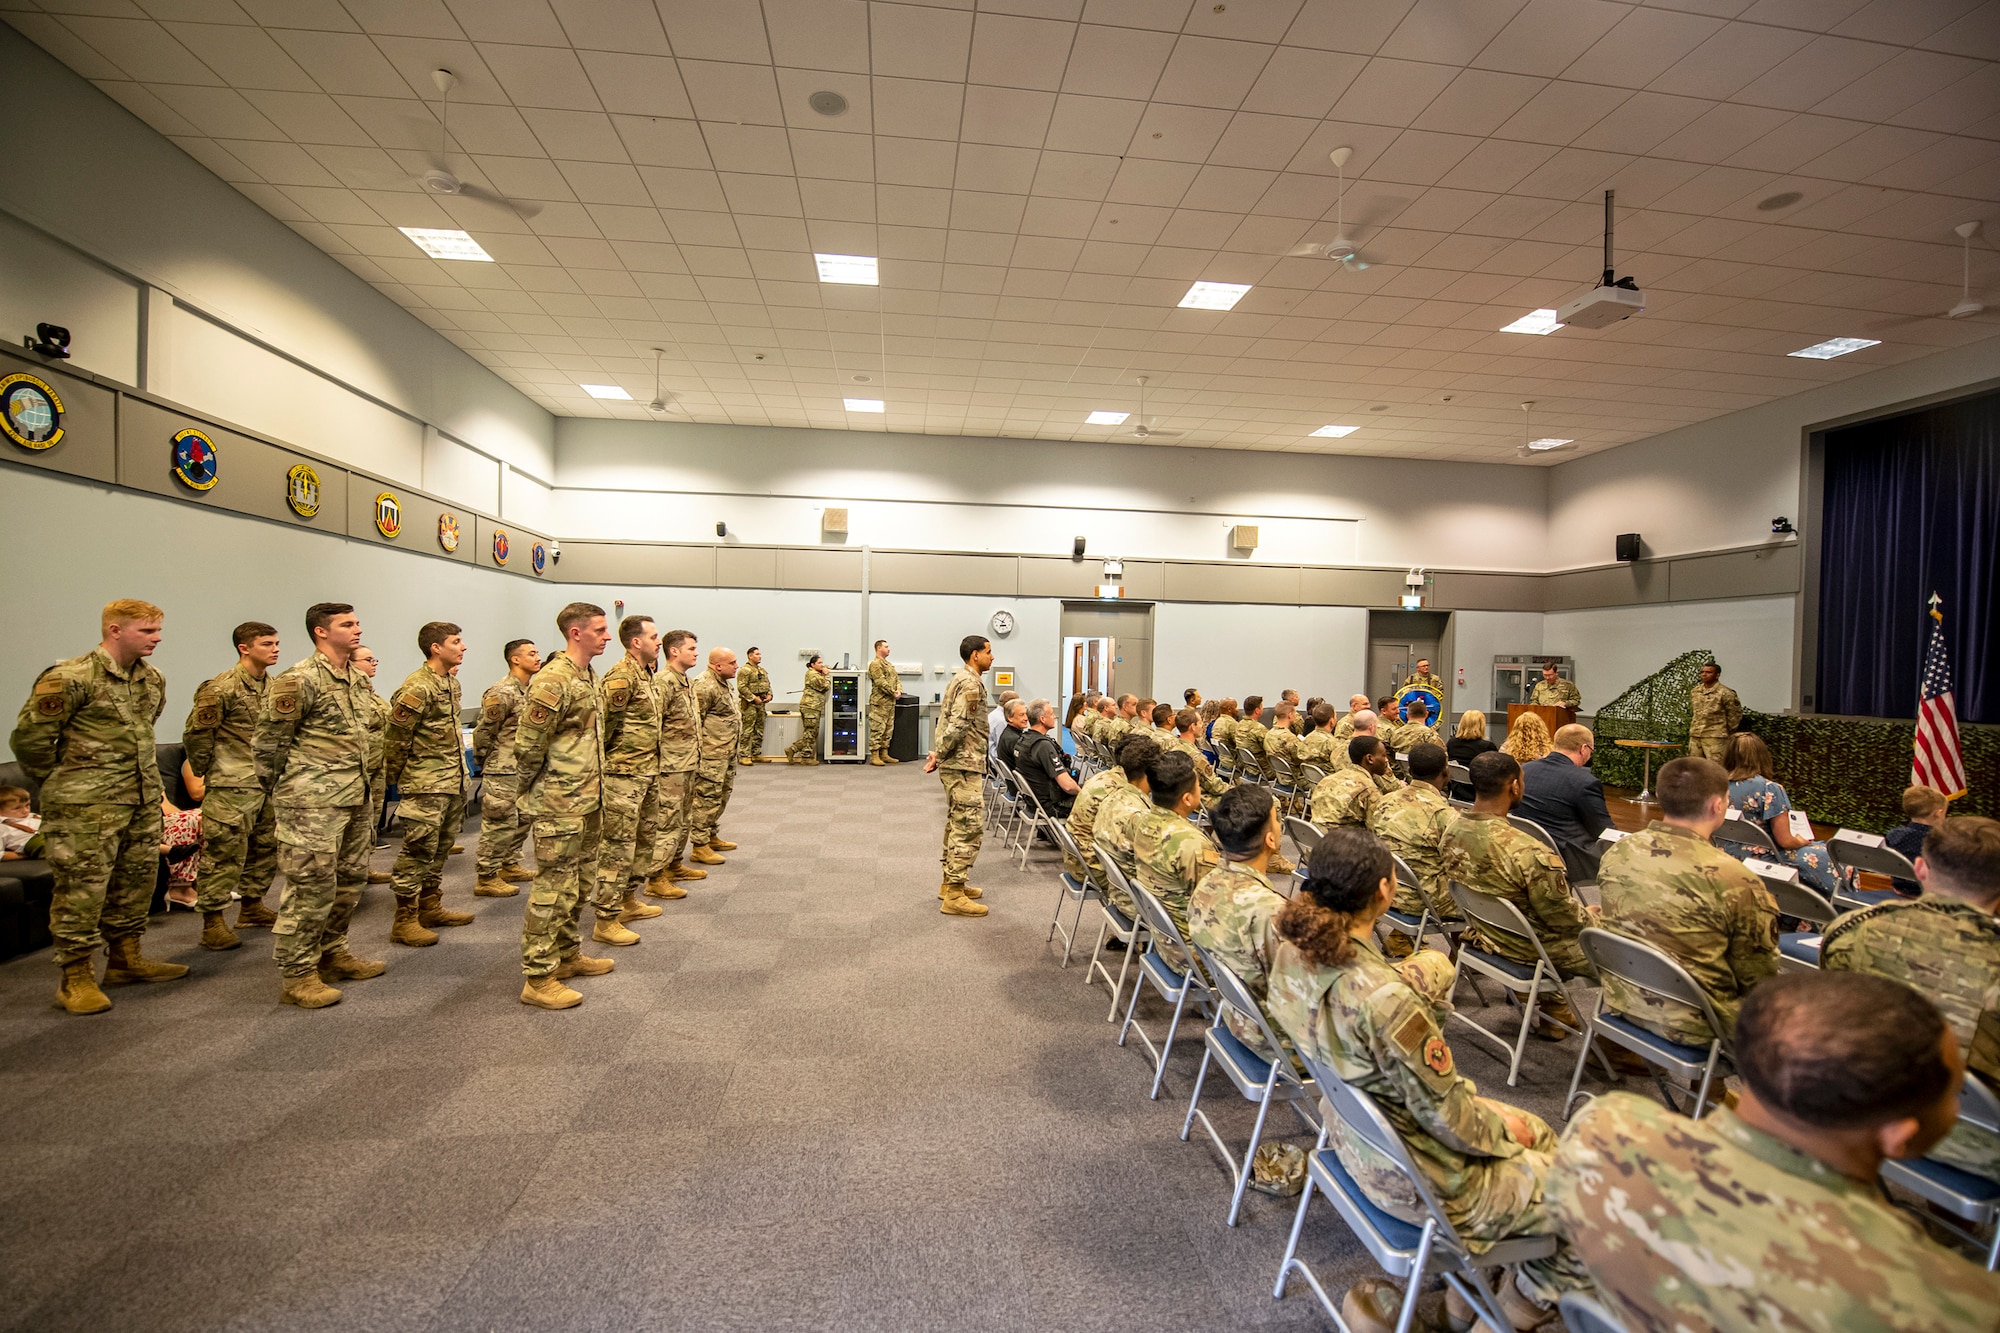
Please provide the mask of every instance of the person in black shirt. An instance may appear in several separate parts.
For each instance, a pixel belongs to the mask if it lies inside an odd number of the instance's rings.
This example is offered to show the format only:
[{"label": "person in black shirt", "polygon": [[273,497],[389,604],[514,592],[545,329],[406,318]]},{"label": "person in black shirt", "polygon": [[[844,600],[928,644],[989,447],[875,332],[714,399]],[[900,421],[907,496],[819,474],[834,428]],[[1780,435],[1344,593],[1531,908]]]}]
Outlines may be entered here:
[{"label": "person in black shirt", "polygon": [[1026,708],[1027,727],[1015,744],[1013,766],[1048,815],[1059,820],[1068,820],[1079,785],[1067,766],[1064,755],[1052,734],[1056,722],[1054,705],[1046,699],[1035,699]]},{"label": "person in black shirt", "polygon": [[[1921,854],[1928,833],[1943,823],[1948,816],[1948,798],[1941,792],[1927,786],[1913,785],[1903,792],[1901,804],[1907,823],[1886,831],[1885,840],[1888,847],[1900,853],[1914,863]],[[1891,883],[1896,892],[1909,897],[1920,895],[1920,886],[1913,881],[1895,877]]]},{"label": "person in black shirt", "polygon": [[994,742],[994,755],[1010,769],[1016,768],[1016,748],[1027,727],[1026,705],[1016,697],[1003,706],[1004,727]]},{"label": "person in black shirt", "polygon": [[1462,714],[1454,734],[1446,741],[1447,757],[1453,762],[1469,766],[1472,760],[1480,754],[1498,749],[1496,744],[1488,738],[1488,719],[1480,710],[1466,710]]}]

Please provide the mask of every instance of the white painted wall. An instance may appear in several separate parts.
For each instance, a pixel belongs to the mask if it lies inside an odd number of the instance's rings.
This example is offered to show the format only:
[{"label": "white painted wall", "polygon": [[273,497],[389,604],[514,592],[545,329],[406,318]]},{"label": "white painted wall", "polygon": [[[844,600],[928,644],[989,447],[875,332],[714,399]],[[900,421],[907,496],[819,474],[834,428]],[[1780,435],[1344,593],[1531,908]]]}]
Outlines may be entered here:
[{"label": "white painted wall", "polygon": [[1156,693],[1177,703],[1182,690],[1193,685],[1207,698],[1261,693],[1273,705],[1284,688],[1297,688],[1303,701],[1316,695],[1342,702],[1366,682],[1368,616],[1365,609],[1342,607],[1285,607],[1160,603],[1155,608],[1153,681]]},{"label": "white painted wall", "polygon": [[[892,661],[921,661],[926,669],[920,685],[915,677],[905,677],[905,689],[927,703],[934,702],[953,672],[961,666],[957,651],[960,640],[968,634],[983,634],[993,641],[996,667],[1013,667],[1018,675],[1014,687],[1024,698],[1049,697],[1060,705],[1061,600],[1051,598],[1027,598],[879,593],[870,595],[868,640],[854,662],[864,667],[875,639],[889,639]],[[989,624],[993,613],[1004,608],[1013,614],[1016,626],[1007,638],[994,637]]]},{"label": "white painted wall", "polygon": [[1724,668],[1724,681],[1736,690],[1745,707],[1776,713],[1791,705],[1794,597],[1777,597],[1554,612],[1544,615],[1543,649],[1551,654],[1574,655],[1586,714],[1593,711],[1682,653],[1699,648],[1711,650]]},{"label": "white painted wall", "polygon": [[[1544,614],[1537,612],[1487,612],[1462,610],[1453,613],[1453,660],[1443,665],[1452,672],[1447,678],[1451,685],[1448,702],[1453,715],[1474,708],[1487,712],[1498,729],[1496,736],[1505,730],[1505,708],[1494,711],[1492,665],[1494,656],[1544,652]],[[1456,684],[1462,671],[1465,685]]]},{"label": "white painted wall", "polygon": [[139,286],[128,278],[90,260],[16,220],[0,212],[0,337],[16,348],[42,321],[69,328],[72,336],[72,365],[131,384],[138,377]]}]

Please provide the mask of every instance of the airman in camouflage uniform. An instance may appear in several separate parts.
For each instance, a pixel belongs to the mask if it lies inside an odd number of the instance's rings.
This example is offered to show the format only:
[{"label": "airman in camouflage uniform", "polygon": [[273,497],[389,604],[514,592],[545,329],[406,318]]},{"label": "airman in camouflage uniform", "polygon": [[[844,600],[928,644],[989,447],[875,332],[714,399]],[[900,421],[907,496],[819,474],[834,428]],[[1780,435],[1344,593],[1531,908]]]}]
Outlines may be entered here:
[{"label": "airman in camouflage uniform", "polygon": [[358,959],[348,950],[347,931],[367,876],[367,859],[373,836],[367,763],[375,701],[358,663],[360,626],[350,606],[319,603],[308,610],[306,624],[316,652],[270,681],[252,743],[259,780],[273,796],[280,867],[285,877],[274,934],[274,956],[282,974],[282,1002],[310,1009],[338,1003],[342,993],[325,984],[325,979],[363,980],[384,971],[382,963]]},{"label": "airman in camouflage uniform", "polygon": [[1421,888],[1415,891],[1399,883],[1392,910],[1418,917],[1428,908],[1435,919],[1453,920],[1460,915],[1447,887],[1446,859],[1449,835],[1460,814],[1432,782],[1415,779],[1395,792],[1377,796],[1370,808],[1366,826],[1394,853],[1402,858],[1418,876]]},{"label": "airman in camouflage uniform", "polygon": [[[1577,938],[1583,928],[1594,923],[1571,890],[1560,856],[1541,841],[1510,824],[1504,814],[1476,810],[1462,811],[1446,837],[1445,870],[1447,876],[1485,894],[1514,903],[1534,929],[1544,949],[1563,976],[1595,976],[1595,971],[1583,954]],[[1531,967],[1539,960],[1528,940],[1483,925],[1473,928],[1475,946]]]},{"label": "airman in camouflage uniform", "polygon": [[1231,729],[1230,738],[1232,746],[1238,751],[1248,750],[1256,763],[1258,772],[1268,779],[1275,777],[1264,745],[1270,730],[1261,719],[1261,705],[1251,708],[1247,699],[1245,715],[1238,718]]},{"label": "airman in camouflage uniform", "polygon": [[263,900],[278,870],[274,809],[256,774],[252,740],[262,707],[268,668],[275,665],[279,646],[275,628],[258,622],[245,622],[233,635],[240,661],[198,688],[182,733],[188,768],[205,783],[201,800],[202,847],[196,875],[197,907],[203,916],[202,947],[219,951],[239,947],[241,940],[229,927],[224,915],[233,894],[241,893],[238,927],[268,926],[277,920]]},{"label": "airman in camouflage uniform", "polygon": [[1406,676],[1398,690],[1414,686],[1421,686],[1436,692],[1441,700],[1447,682],[1430,670],[1429,659],[1420,659],[1411,673]]},{"label": "airman in camouflage uniform", "polygon": [[638,902],[638,893],[650,869],[661,822],[658,789],[661,701],[655,675],[659,643],[657,628],[649,617],[627,615],[618,628],[625,652],[602,679],[604,767],[600,849],[595,880],[593,941],[619,946],[637,945],[641,938],[628,923],[661,915],[662,908]]},{"label": "airman in camouflage uniform", "polygon": [[[1205,833],[1187,820],[1187,811],[1179,807],[1167,808],[1155,804],[1151,811],[1131,821],[1131,832],[1137,883],[1158,898],[1184,939],[1189,929],[1188,904],[1199,881],[1220,864],[1220,853]],[[1153,945],[1173,968],[1184,970],[1196,963],[1177,946],[1162,938]]]},{"label": "airman in camouflage uniform", "polygon": [[461,693],[454,670],[463,660],[464,646],[458,626],[432,621],[419,630],[419,646],[428,659],[395,690],[383,732],[384,776],[399,792],[398,816],[404,830],[404,844],[392,870],[391,885],[396,903],[390,939],[411,948],[433,945],[439,939],[433,928],[469,925],[474,916],[442,905],[442,874],[456,835],[462,825],[470,786],[460,725]]},{"label": "airman in camouflage uniform", "polygon": [[162,611],[137,599],[112,602],[102,614],[103,641],[88,654],[50,666],[37,677],[11,736],[13,754],[40,789],[46,856],[56,881],[49,916],[56,963],[64,975],[55,1000],[73,1014],[101,1012],[111,1006],[95,981],[93,956],[101,939],[109,954],[106,983],[173,980],[188,974],[185,966],[153,963],[140,950],[159,861],[162,786],[155,749],[154,727],[165,701],[164,676],[144,661],[160,640]]},{"label": "airman in camouflage uniform", "polygon": [[693,803],[700,759],[700,721],[693,686],[687,675],[699,656],[697,639],[690,631],[674,630],[663,637],[663,663],[654,680],[660,696],[660,759],[657,791],[660,819],[652,870],[646,889],[647,895],[672,900],[686,897],[682,883],[706,879],[707,871],[699,866],[684,865],[682,859],[691,828]]},{"label": "airman in camouflage uniform", "polygon": [[[1137,874],[1135,833],[1138,825],[1153,809],[1148,788],[1129,783],[1108,795],[1099,809],[1094,830],[1095,840],[1108,848],[1113,861],[1128,880],[1136,880]],[[1113,882],[1106,891],[1114,906],[1129,917],[1137,917],[1137,905],[1122,888]]]},{"label": "airman in camouflage uniform", "polygon": [[518,856],[529,829],[518,812],[518,770],[514,750],[516,733],[528,685],[541,663],[532,640],[516,640],[508,646],[509,674],[485,691],[472,739],[473,753],[481,765],[481,825],[476,854],[477,881],[474,895],[488,897],[515,896],[517,883],[533,881],[533,874],[518,864]]},{"label": "airman in camouflage uniform", "polygon": [[769,675],[762,666],[761,650],[755,646],[748,650],[736,680],[741,716],[741,747],[739,764],[752,765],[762,752],[767,706],[773,696]]},{"label": "airman in camouflage uniform", "polygon": [[1275,769],[1271,761],[1281,759],[1288,764],[1296,764],[1300,742],[1300,736],[1292,729],[1291,724],[1294,719],[1285,713],[1286,705],[1281,704],[1272,728],[1264,735],[1264,746],[1267,766]]},{"label": "airman in camouflage uniform", "polygon": [[1709,759],[1719,764],[1723,762],[1729,737],[1741,724],[1742,708],[1736,692],[1720,683],[1720,666],[1712,662],[1700,668],[1700,682],[1690,690],[1691,711],[1688,750],[1690,756]]},{"label": "airman in camouflage uniform", "polygon": [[1533,689],[1528,702],[1533,705],[1565,707],[1576,709],[1581,707],[1582,699],[1577,686],[1572,682],[1559,676],[1556,667],[1552,664],[1544,667],[1542,676]]},{"label": "airman in camouflage uniform", "polygon": [[987,916],[988,908],[978,900],[983,892],[967,882],[981,846],[983,802],[981,783],[988,764],[988,725],[982,674],[993,662],[991,643],[982,636],[967,636],[960,645],[964,664],[944,692],[925,772],[939,772],[948,805],[941,860],[942,874],[939,895],[942,914],[976,917]]},{"label": "airman in camouflage uniform", "polygon": [[1318,783],[1310,797],[1311,821],[1323,830],[1342,825],[1367,828],[1371,810],[1376,800],[1384,794],[1375,773],[1359,765],[1350,765]]},{"label": "airman in camouflage uniform", "polygon": [[533,679],[515,743],[521,782],[521,810],[532,818],[538,871],[528,897],[522,936],[523,1003],[546,1009],[564,1009],[582,1003],[582,994],[562,984],[568,977],[600,975],[614,969],[613,960],[582,955],[579,917],[583,898],[595,884],[602,836],[603,742],[601,701],[596,674],[590,665],[610,636],[600,607],[572,602],[557,617],[567,645]]},{"label": "airman in camouflage uniform", "polygon": [[1336,740],[1334,733],[1323,727],[1309,731],[1299,740],[1295,753],[1296,762],[1301,766],[1309,765],[1318,767],[1330,773],[1335,763],[1336,750],[1347,742]]},{"label": "airman in camouflage uniform", "polygon": [[1111,706],[1107,709],[1101,705],[1100,717],[1092,732],[1092,738],[1115,754],[1132,730],[1131,717],[1124,711],[1128,706],[1136,706],[1136,699],[1129,695],[1122,695],[1113,700],[1108,698],[1104,702]]},{"label": "airman in camouflage uniform", "polygon": [[1430,744],[1444,748],[1444,739],[1435,726],[1412,719],[1392,728],[1389,737],[1385,739],[1393,754],[1407,754],[1419,745]]},{"label": "airman in camouflage uniform", "polygon": [[1102,890],[1109,886],[1094,847],[1093,837],[1097,818],[1106,799],[1116,790],[1128,784],[1122,769],[1114,765],[1093,775],[1083,783],[1072,806],[1067,827],[1085,860],[1079,862],[1065,853],[1065,867],[1070,874]]},{"label": "airman in camouflage uniform", "polygon": [[804,673],[799,707],[800,735],[786,751],[789,763],[808,765],[819,765],[821,720],[830,691],[830,670],[817,654],[808,662]]},{"label": "airman in camouflage uniform", "polygon": [[896,703],[901,694],[900,679],[895,667],[889,660],[890,647],[887,641],[877,641],[874,646],[875,653],[866,670],[870,689],[867,707],[868,763],[879,766],[900,762],[888,754],[893,735]]},{"label": "airman in camouflage uniform", "polygon": [[[1267,1001],[1270,962],[1278,942],[1272,922],[1288,901],[1274,890],[1266,873],[1241,861],[1225,861],[1199,881],[1186,909],[1188,939],[1237,975],[1256,1000]],[[1223,1018],[1231,1033],[1267,1059],[1275,1055],[1255,1023],[1229,1010]]]},{"label": "airman in camouflage uniform", "polygon": [[[387,781],[384,764],[385,743],[384,730],[390,711],[388,703],[375,690],[373,682],[380,662],[371,649],[363,645],[356,648],[352,661],[359,678],[368,742],[365,760],[368,814],[368,848],[372,850],[381,834],[386,797]],[[390,883],[391,873],[371,871],[366,872],[366,884]]]},{"label": "airman in camouflage uniform", "polygon": [[738,666],[734,652],[726,648],[715,648],[709,654],[707,672],[696,681],[695,692],[701,731],[696,790],[691,816],[692,857],[705,863],[721,863],[724,859],[719,853],[735,850],[737,843],[720,838],[717,827],[732,793],[735,767],[732,761],[739,738],[740,725],[732,682]]}]

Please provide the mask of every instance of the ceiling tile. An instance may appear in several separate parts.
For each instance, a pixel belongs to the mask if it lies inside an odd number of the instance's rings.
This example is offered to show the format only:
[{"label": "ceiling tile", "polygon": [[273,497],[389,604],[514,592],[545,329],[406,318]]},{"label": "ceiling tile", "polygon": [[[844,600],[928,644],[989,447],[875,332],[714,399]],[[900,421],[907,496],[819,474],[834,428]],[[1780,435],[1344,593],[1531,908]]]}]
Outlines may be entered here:
[{"label": "ceiling tile", "polygon": [[1548,78],[1559,75],[1630,12],[1626,6],[1605,0],[1529,0],[1470,62],[1474,67]]},{"label": "ceiling tile", "polygon": [[1376,125],[1407,126],[1455,79],[1457,71],[1444,65],[1378,58],[1372,59],[1336,103],[1332,114],[1336,119]]},{"label": "ceiling tile", "polygon": [[730,62],[767,63],[770,59],[764,15],[756,5],[744,3],[717,4],[707,0],[654,0],[676,55],[684,59]]},{"label": "ceiling tile", "polygon": [[1155,102],[1232,109],[1241,104],[1264,70],[1274,48],[1264,44],[1191,37],[1181,37],[1152,95]]},{"label": "ceiling tile", "polygon": [[[481,44],[479,50],[482,58],[512,103],[519,107],[543,107],[588,111],[600,110],[600,102],[576,52],[565,48],[559,50],[515,45]],[[619,110],[637,110],[624,105]]]},{"label": "ceiling tile", "polygon": [[1064,78],[1063,91],[1095,96],[1144,99],[1151,98],[1178,40],[1171,32],[1146,32],[1124,27],[1105,27],[1086,22],[1076,32]]},{"label": "ceiling tile", "polygon": [[964,12],[902,4],[873,3],[870,8],[871,69],[876,75],[893,78],[941,80],[961,82],[966,78],[973,16]]},{"label": "ceiling tile", "polygon": [[755,125],[781,125],[785,123],[773,70],[768,66],[684,60],[679,61],[681,75],[699,120]]},{"label": "ceiling tile", "polygon": [[981,13],[975,25],[967,78],[972,83],[1053,91],[1062,87],[1076,24],[988,13]]},{"label": "ceiling tile", "polygon": [[1634,9],[1562,72],[1565,79],[1630,88],[1645,88],[1687,54],[1695,50],[1722,28],[1722,22],[1702,15],[1676,13],[1658,9]]},{"label": "ceiling tile", "polygon": [[873,80],[874,122],[876,133],[902,137],[954,139],[958,137],[962,109],[967,88],[963,84],[878,77]]},{"label": "ceiling tile", "polygon": [[609,112],[638,115],[692,118],[695,113],[685,91],[676,62],[665,56],[604,51],[586,50],[576,53],[595,93],[596,104]]},{"label": "ceiling tile", "polygon": [[597,51],[641,55],[672,55],[659,13],[650,0],[549,0],[571,44],[580,51]]}]

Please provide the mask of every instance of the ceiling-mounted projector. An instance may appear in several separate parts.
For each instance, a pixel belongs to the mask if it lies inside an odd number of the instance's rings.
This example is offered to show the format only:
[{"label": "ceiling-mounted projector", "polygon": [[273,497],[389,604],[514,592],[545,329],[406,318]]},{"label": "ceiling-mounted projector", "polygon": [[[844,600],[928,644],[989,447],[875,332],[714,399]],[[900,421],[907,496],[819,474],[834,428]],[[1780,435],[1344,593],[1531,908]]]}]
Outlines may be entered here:
[{"label": "ceiling-mounted projector", "polygon": [[1598,285],[1558,307],[1556,319],[1559,325],[1598,329],[1645,312],[1645,298],[1632,277],[1616,277],[1613,263],[1614,207],[1615,192],[1607,189],[1604,193],[1604,268]]}]

